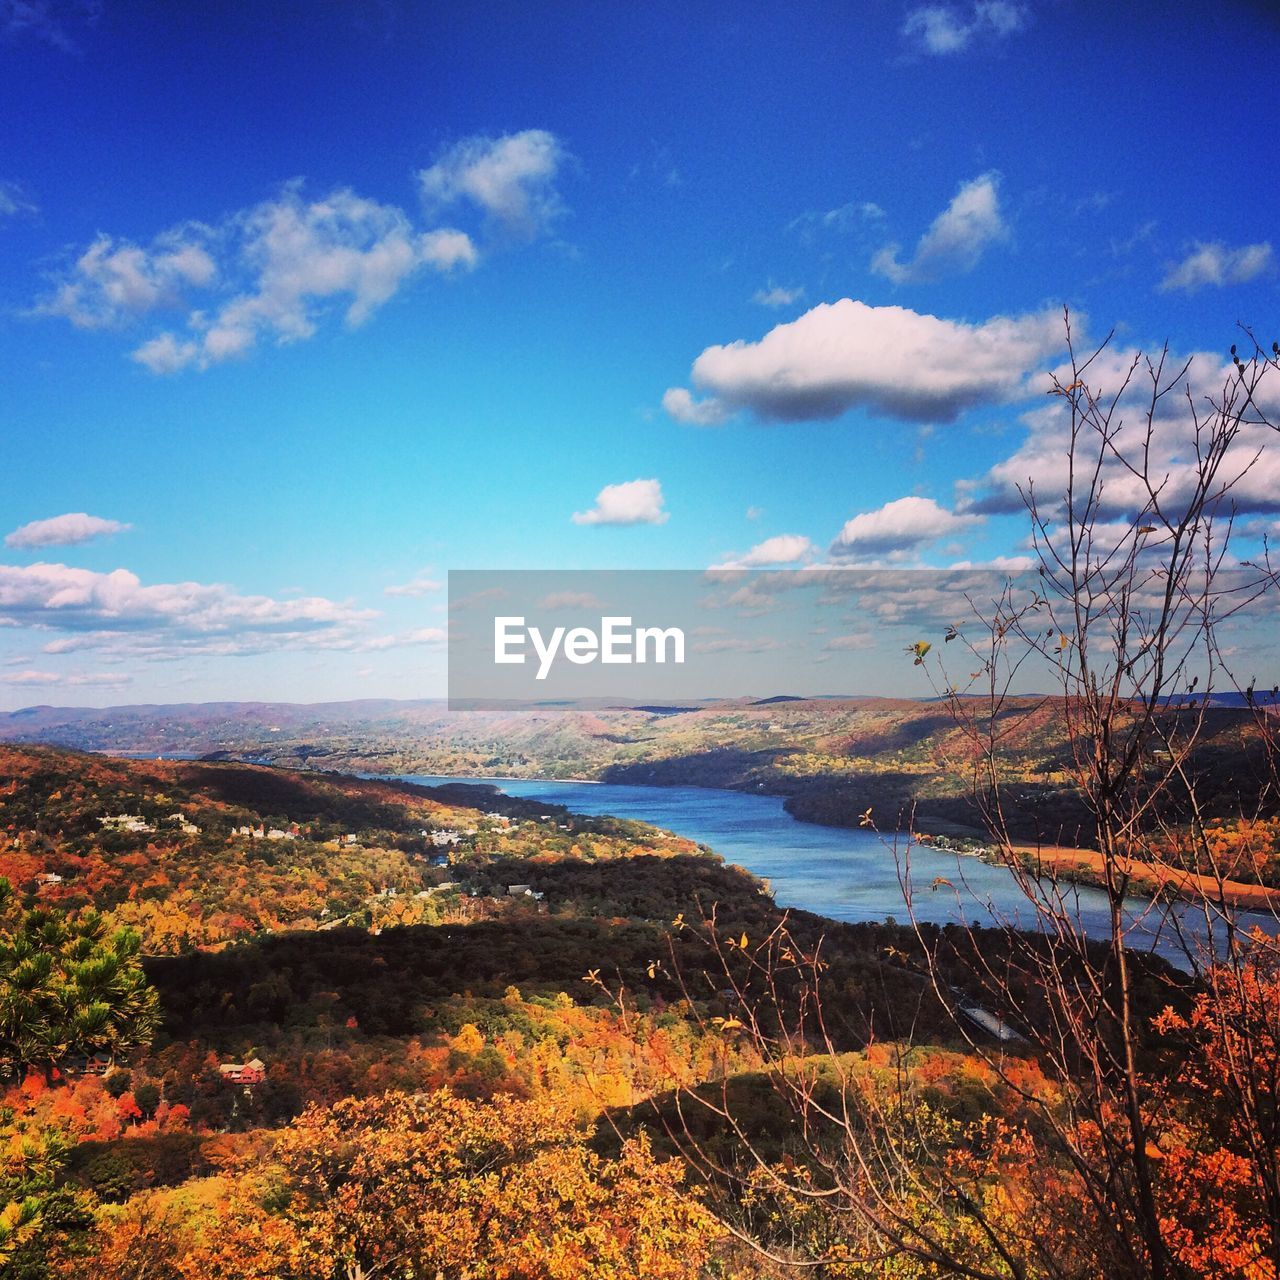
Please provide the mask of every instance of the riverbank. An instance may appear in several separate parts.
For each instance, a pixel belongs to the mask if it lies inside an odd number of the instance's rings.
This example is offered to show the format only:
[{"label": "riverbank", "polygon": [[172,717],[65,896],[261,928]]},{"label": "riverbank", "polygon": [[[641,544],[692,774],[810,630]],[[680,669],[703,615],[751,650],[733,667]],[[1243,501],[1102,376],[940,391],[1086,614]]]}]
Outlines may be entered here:
[{"label": "riverbank", "polygon": [[[1280,910],[1280,891],[1259,885],[1195,874],[1171,867],[1126,858],[1119,861],[1119,870],[1131,880],[1129,890],[1176,897],[1184,901],[1214,901],[1229,907],[1246,910]],[[1062,846],[1013,845],[1012,849],[1030,869],[1052,872],[1063,878],[1093,886],[1103,884],[1104,862],[1102,854],[1092,850]]]},{"label": "riverbank", "polygon": [[[1208,899],[1236,909],[1254,911],[1280,910],[1280,891],[1256,884],[1215,878],[1127,859],[1121,870],[1131,878],[1130,893],[1156,895],[1191,903]],[[1103,885],[1104,862],[1099,852],[1078,846],[1017,843],[1011,847],[1030,869],[1051,872],[1062,879],[1095,888]],[[918,834],[933,838],[922,842],[936,852],[956,856],[974,856],[992,865],[1000,865],[1003,859],[990,848],[989,836],[978,827],[938,815],[916,813],[912,826]],[[790,798],[767,786],[714,788],[686,782],[633,781],[623,784],[659,792],[687,787],[708,792],[725,791],[745,795],[765,795],[780,799],[787,814],[800,825],[832,830],[851,830],[854,824],[840,820],[823,821],[820,815],[809,815]],[[589,778],[485,777],[485,782],[609,787],[619,785]],[[880,836],[892,840],[893,832],[878,832]]]}]

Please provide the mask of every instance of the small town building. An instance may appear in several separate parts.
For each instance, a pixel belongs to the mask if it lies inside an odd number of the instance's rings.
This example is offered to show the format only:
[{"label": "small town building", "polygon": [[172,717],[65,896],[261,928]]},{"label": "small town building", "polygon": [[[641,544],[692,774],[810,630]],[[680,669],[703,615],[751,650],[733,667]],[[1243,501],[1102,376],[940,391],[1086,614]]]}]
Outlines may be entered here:
[{"label": "small town building", "polygon": [[262,1060],[256,1057],[245,1063],[224,1063],[219,1065],[219,1071],[224,1081],[233,1084],[249,1086],[263,1082],[266,1078],[266,1066]]}]

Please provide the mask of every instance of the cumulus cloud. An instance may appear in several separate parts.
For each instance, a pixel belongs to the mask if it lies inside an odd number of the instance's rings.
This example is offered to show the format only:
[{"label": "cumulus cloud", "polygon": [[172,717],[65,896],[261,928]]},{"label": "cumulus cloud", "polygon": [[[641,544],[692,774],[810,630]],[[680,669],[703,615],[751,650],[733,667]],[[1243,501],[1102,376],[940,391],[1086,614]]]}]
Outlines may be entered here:
[{"label": "cumulus cloud", "polygon": [[988,172],[962,184],[945,210],[939,214],[921,238],[911,259],[905,262],[899,260],[900,245],[888,245],[875,255],[871,263],[871,270],[897,284],[932,282],[945,275],[971,271],[977,266],[987,245],[1007,239],[1009,233],[1000,211],[998,187],[999,174]]},{"label": "cumulus cloud", "polygon": [[136,348],[133,358],[155,373],[171,373],[190,365],[204,368],[249,351],[262,336],[283,344],[313,336],[327,308],[337,303],[349,328],[359,327],[424,266],[441,274],[473,268],[479,256],[469,237],[453,228],[418,232],[401,210],[342,189],[314,202],[304,199],[299,183],[291,184],[275,199],[238,215],[232,227],[238,246],[238,261],[248,270],[247,286],[209,314],[196,312],[187,321],[194,335],[182,339],[167,331]]},{"label": "cumulus cloud", "polygon": [[1021,573],[1037,567],[1039,562],[1035,557],[1028,555],[998,555],[982,561],[964,560],[957,561],[948,566],[950,570],[958,571],[979,570],[991,570],[1003,573]]},{"label": "cumulus cloud", "polygon": [[875,511],[862,513],[848,520],[830,547],[830,554],[837,557],[864,556],[911,549],[965,531],[982,522],[983,516],[973,513],[957,513],[942,507],[933,499],[916,496],[909,496],[888,503]]},{"label": "cumulus cloud", "polygon": [[41,547],[78,545],[100,538],[126,531],[132,527],[126,523],[78,512],[30,522],[9,533],[4,540],[9,548],[24,549]]},{"label": "cumulus cloud", "polygon": [[753,296],[753,301],[757,304],[771,308],[781,308],[793,305],[804,297],[805,289],[799,286],[791,288],[774,285],[758,290]]},{"label": "cumulus cloud", "polygon": [[429,208],[443,208],[464,200],[476,206],[506,233],[530,239],[547,230],[565,208],[554,183],[566,155],[558,138],[544,130],[532,129],[496,138],[479,136],[462,140],[443,153],[433,165],[418,174],[422,194]]},{"label": "cumulus cloud", "polygon": [[1203,287],[1247,283],[1271,269],[1274,259],[1271,242],[1262,242],[1233,249],[1221,242],[1196,242],[1191,251],[1179,262],[1171,265],[1157,288],[1163,292],[1179,290],[1193,292]]},{"label": "cumulus cloud", "polygon": [[[35,303],[31,314],[60,316],[85,329],[123,328],[155,313],[170,313],[169,326],[147,336],[131,353],[134,360],[155,374],[172,374],[187,368],[204,369],[247,353],[264,340],[283,344],[311,338],[326,319],[336,314],[351,328],[361,325],[423,271],[446,275],[473,270],[482,253],[468,232],[446,225],[424,225],[400,208],[341,187],[320,198],[307,197],[299,180],[285,185],[277,196],[231,215],[214,226],[189,221],[143,243],[102,234],[51,279],[50,289]],[[561,207],[554,180],[565,155],[555,136],[536,130],[499,138],[465,138],[417,177],[435,209],[464,201],[480,209],[488,221],[510,238],[528,239],[547,227]]]},{"label": "cumulus cloud", "polygon": [[429,571],[424,571],[405,583],[390,585],[384,588],[384,595],[391,597],[419,597],[423,595],[440,591],[444,585],[438,580],[432,578]]},{"label": "cumulus cloud", "polygon": [[[1061,505],[1069,483],[1070,407],[1061,396],[1022,415],[1026,436],[1014,452],[976,479],[961,485],[967,496],[960,509],[977,513],[1020,513],[1025,510],[1024,495],[1033,489],[1044,515],[1051,518]],[[1161,486],[1161,500],[1170,510],[1190,496],[1197,453],[1196,424],[1184,392],[1188,388],[1196,405],[1203,415],[1206,397],[1218,398],[1238,381],[1234,368],[1212,353],[1200,352],[1188,357],[1186,376],[1160,401],[1149,446],[1151,475]],[[1146,413],[1151,391],[1149,379],[1140,372],[1119,402],[1117,435],[1103,458],[1099,475],[1102,491],[1097,513],[1102,520],[1130,520],[1145,510],[1149,502],[1143,483],[1114,454],[1137,458],[1146,448]],[[1223,458],[1219,477],[1235,479],[1230,500],[1241,515],[1280,511],[1280,455],[1272,428],[1246,421]],[[1088,383],[1104,402],[1117,394],[1139,353],[1133,349],[1107,349],[1090,364]],[[1255,397],[1256,408],[1273,421],[1280,413],[1280,386],[1265,381]],[[1166,363],[1167,370],[1181,370],[1184,360],[1171,354]],[[1068,369],[1056,371],[1063,382],[1071,380]]]},{"label": "cumulus cloud", "polygon": [[1009,318],[999,317],[977,324],[948,320],[895,306],[875,307],[848,298],[816,306],[794,321],[778,325],[757,342],[742,341],[709,347],[693,362],[692,381],[710,396],[698,402],[686,388],[670,388],[662,401],[668,413],[678,421],[707,426],[743,409],[766,421],[797,421],[834,418],[852,408],[916,423],[949,422],[976,405],[1007,402],[1024,392],[1028,375],[1063,346],[1061,317],[1051,312]]},{"label": "cumulus cloud", "polygon": [[908,10],[901,33],[911,46],[921,52],[936,56],[954,55],[963,52],[979,41],[999,41],[1025,29],[1029,20],[1028,7],[1008,0],[978,0],[967,8],[949,4],[929,4]]},{"label": "cumulus cloud", "polygon": [[584,525],[606,525],[659,524],[667,521],[669,514],[664,508],[664,500],[660,482],[655,479],[639,479],[628,482],[607,485],[599,491],[592,509],[573,513],[573,523]]},{"label": "cumulus cloud", "polygon": [[36,314],[63,316],[79,329],[117,328],[153,310],[181,305],[186,288],[211,286],[218,273],[210,248],[213,232],[199,223],[167,230],[146,246],[100,233],[34,309]]},{"label": "cumulus cloud", "polygon": [[0,624],[85,633],[52,641],[45,652],[64,652],[81,647],[97,647],[131,633],[150,633],[168,646],[195,638],[234,637],[249,633],[283,642],[304,633],[348,629],[375,616],[370,612],[320,597],[281,600],[259,595],[241,595],[225,585],[188,582],[144,585],[136,575],[122,568],[105,573],[60,564],[43,562],[23,567],[0,564]]},{"label": "cumulus cloud", "polygon": [[713,567],[719,569],[747,569],[796,563],[809,559],[817,549],[807,536],[795,534],[782,534],[766,539],[741,556],[730,557],[725,563]]},{"label": "cumulus cloud", "polygon": [[723,424],[735,412],[730,406],[714,398],[698,400],[685,388],[673,387],[664,392],[662,403],[664,409],[672,419],[685,425],[702,426],[715,426]]}]

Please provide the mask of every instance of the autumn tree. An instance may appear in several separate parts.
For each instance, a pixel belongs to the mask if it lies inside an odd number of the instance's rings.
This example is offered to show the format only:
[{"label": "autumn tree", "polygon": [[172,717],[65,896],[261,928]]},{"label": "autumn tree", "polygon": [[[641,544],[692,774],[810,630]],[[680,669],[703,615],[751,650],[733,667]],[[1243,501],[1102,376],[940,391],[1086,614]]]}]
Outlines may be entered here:
[{"label": "autumn tree", "polygon": [[503,1097],[477,1104],[443,1090],[427,1094],[392,1093],[309,1108],[279,1138],[267,1159],[254,1158],[214,1206],[183,1212],[174,1198],[145,1194],[123,1209],[104,1212],[97,1275],[133,1278],[144,1243],[155,1280],[258,1276],[284,1280],[406,1280],[419,1276],[505,1280],[683,1280],[704,1274],[720,1236],[714,1220],[697,1198],[682,1189],[683,1166],[654,1158],[644,1140],[628,1141],[614,1159],[593,1152],[584,1132],[564,1107]]}]

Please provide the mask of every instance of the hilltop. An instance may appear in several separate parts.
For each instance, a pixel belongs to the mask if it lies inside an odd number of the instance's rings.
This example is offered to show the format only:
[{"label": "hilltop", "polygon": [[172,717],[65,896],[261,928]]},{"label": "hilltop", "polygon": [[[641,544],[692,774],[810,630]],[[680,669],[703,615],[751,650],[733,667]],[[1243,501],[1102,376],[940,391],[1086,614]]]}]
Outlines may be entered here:
[{"label": "hilltop", "polygon": [[[764,700],[740,699],[697,706],[638,707],[595,705],[449,711],[445,703],[429,701],[304,704],[227,703],[62,710],[38,707],[0,718],[0,739],[52,741],[82,749],[189,754],[268,762],[297,769],[368,773],[573,778],[651,785],[691,785],[755,790],[783,796],[796,818],[833,825],[856,825],[869,808],[881,829],[906,825],[937,835],[980,840],[986,833],[973,796],[981,756],[944,702],[881,697],[803,699],[787,695]],[[983,720],[978,700],[973,703],[977,726],[998,733],[1001,777],[1007,785],[1009,833],[1028,844],[1087,847],[1092,837],[1090,815],[1070,786],[1071,749],[1058,700],[1028,696],[1006,699],[993,726]],[[1208,817],[1275,816],[1270,764],[1252,709],[1236,705],[1206,707],[1195,764]],[[1169,718],[1193,714],[1190,707],[1169,709]]]},{"label": "hilltop", "polygon": [[52,749],[0,746],[0,874],[45,905],[73,909],[91,905],[140,930],[148,953],[172,953],[275,932],[334,928],[340,922],[375,927],[392,923],[434,922],[460,912],[471,918],[499,911],[493,904],[463,902],[469,873],[501,861],[580,859],[587,862],[625,857],[709,857],[696,844],[640,823],[617,819],[576,817],[558,806],[519,801],[487,787],[457,785],[431,788],[233,763],[122,760]]}]

